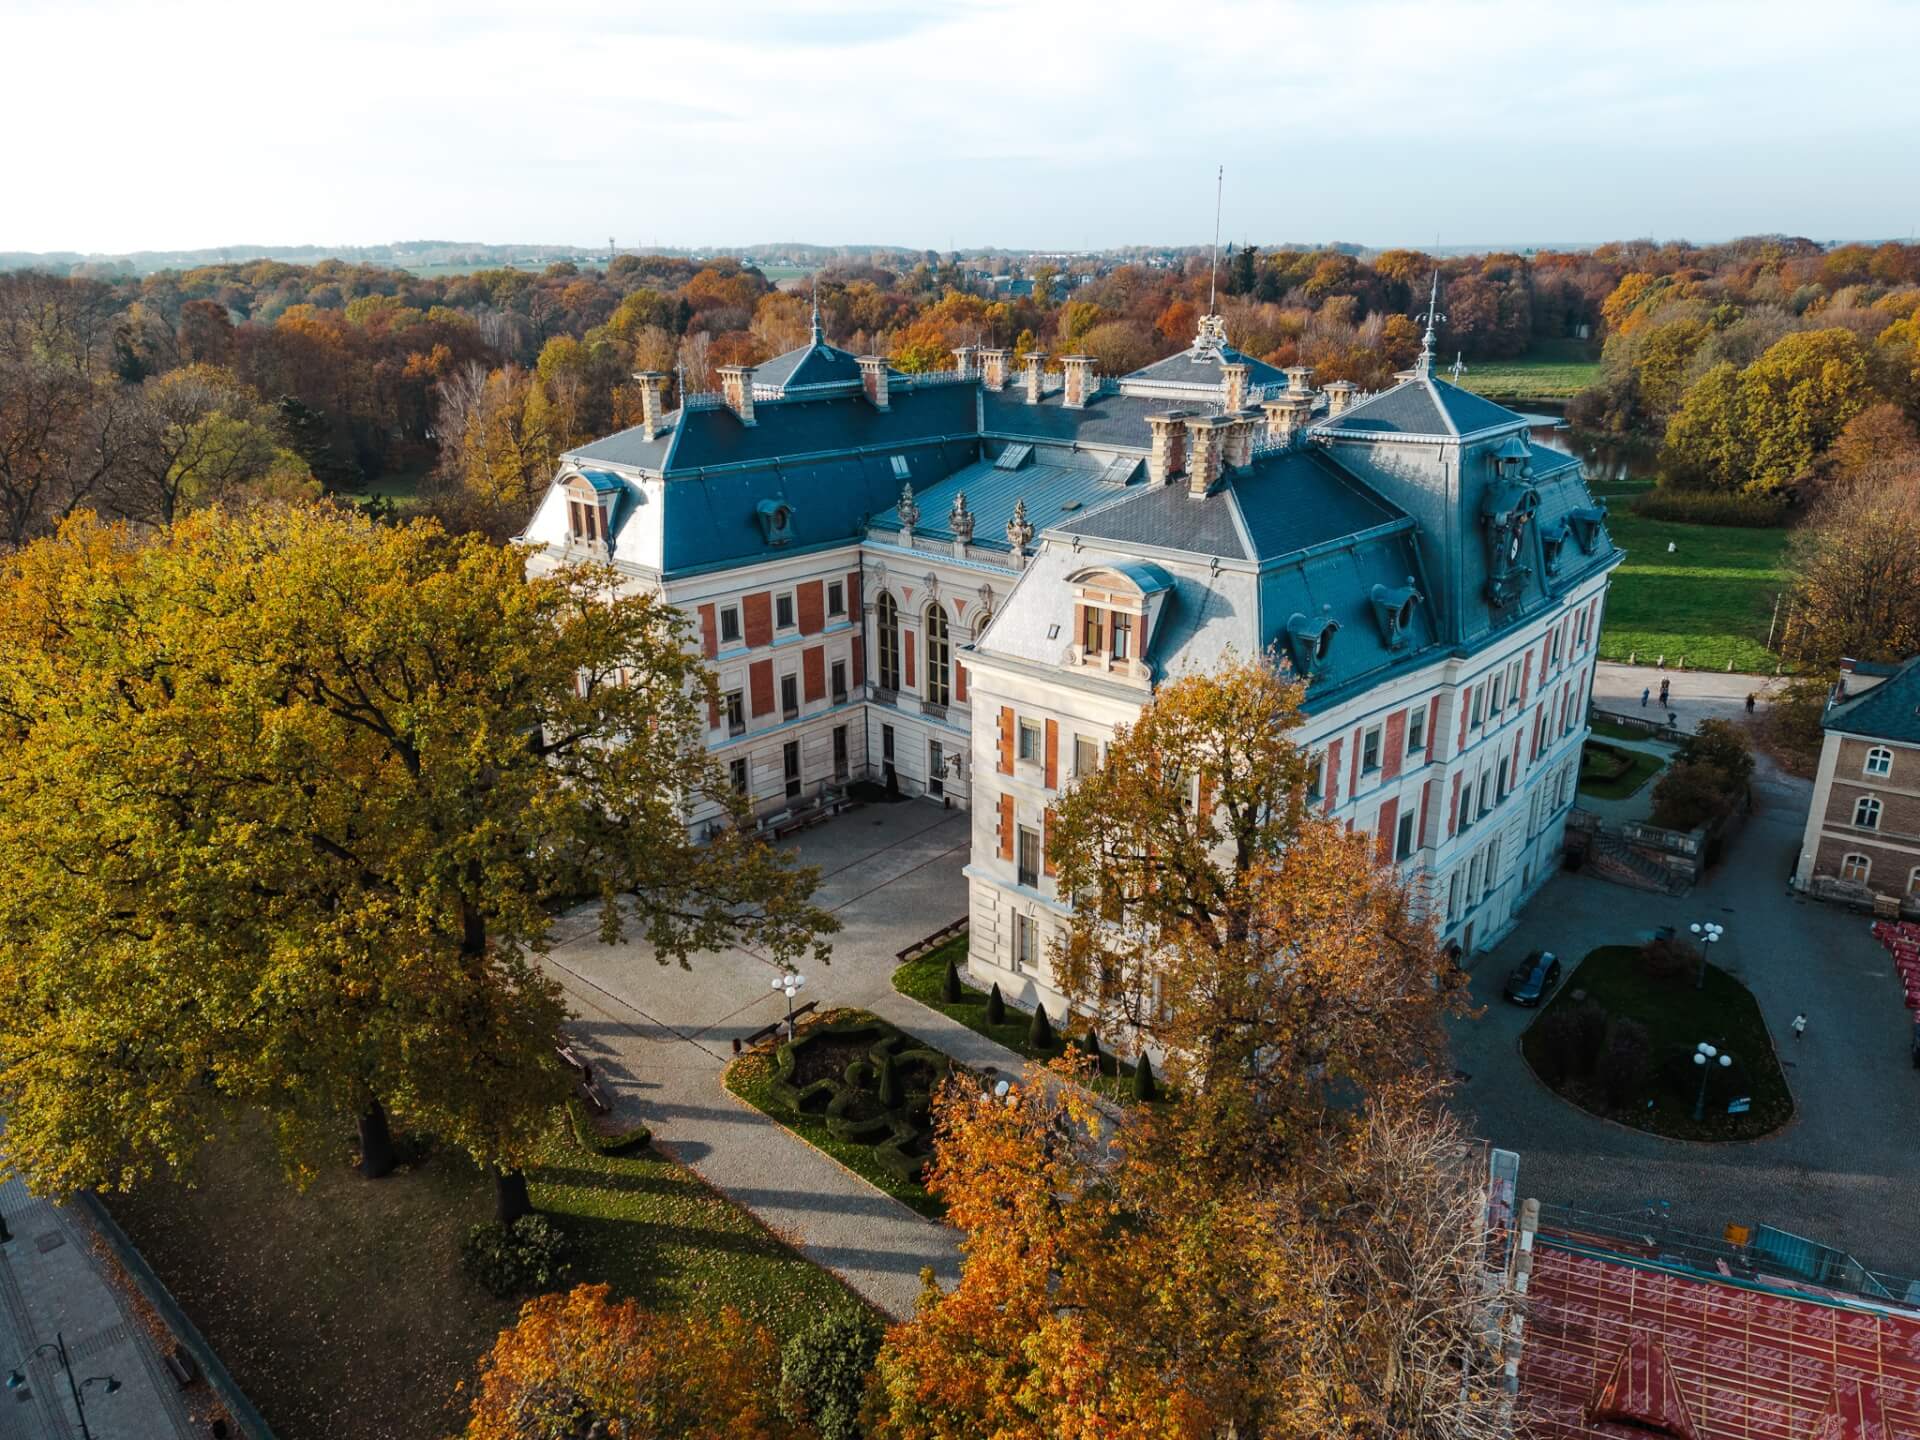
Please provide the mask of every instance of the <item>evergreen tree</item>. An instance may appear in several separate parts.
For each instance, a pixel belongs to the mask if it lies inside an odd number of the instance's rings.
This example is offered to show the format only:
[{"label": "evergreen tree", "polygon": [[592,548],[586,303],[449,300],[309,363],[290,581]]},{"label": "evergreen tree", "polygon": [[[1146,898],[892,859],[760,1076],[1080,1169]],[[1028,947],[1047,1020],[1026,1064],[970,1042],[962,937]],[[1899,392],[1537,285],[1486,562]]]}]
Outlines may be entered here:
[{"label": "evergreen tree", "polygon": [[1136,1100],[1145,1103],[1158,1099],[1158,1090],[1149,1055],[1143,1050],[1137,1060],[1133,1078],[1133,1095]]},{"label": "evergreen tree", "polygon": [[993,1025],[1004,1024],[1006,1017],[1005,1004],[997,982],[991,987],[986,1006],[986,1019],[988,1024]]},{"label": "evergreen tree", "polygon": [[949,1003],[959,1003],[963,998],[963,992],[957,965],[950,959],[946,965],[943,986],[943,998]]},{"label": "evergreen tree", "polygon": [[1029,1028],[1027,1039],[1029,1046],[1038,1051],[1044,1052],[1051,1049],[1055,1043],[1053,1028],[1045,1008],[1044,1004],[1037,1004]]}]

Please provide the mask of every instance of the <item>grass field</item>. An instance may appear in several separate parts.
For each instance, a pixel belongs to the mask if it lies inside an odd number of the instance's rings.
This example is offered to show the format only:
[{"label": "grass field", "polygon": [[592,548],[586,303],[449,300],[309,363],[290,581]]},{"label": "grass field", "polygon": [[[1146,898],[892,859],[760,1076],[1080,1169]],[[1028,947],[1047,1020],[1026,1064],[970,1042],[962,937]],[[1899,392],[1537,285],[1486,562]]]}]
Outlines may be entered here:
[{"label": "grass field", "polygon": [[1741,671],[1771,675],[1778,658],[1765,647],[1774,599],[1787,585],[1782,565],[1787,531],[1692,525],[1642,519],[1617,500],[1606,522],[1615,542],[1629,552],[1626,560],[1615,573],[1600,641],[1602,659],[1656,664],[1663,655],[1669,667]]},{"label": "grass field", "polygon": [[1636,793],[1665,764],[1659,756],[1640,751],[1626,750],[1590,740],[1583,749],[1578,788],[1581,794],[1612,800],[1624,799]]},{"label": "grass field", "polygon": [[[1696,991],[1691,977],[1656,982],[1644,973],[1636,946],[1607,946],[1590,952],[1522,1036],[1522,1050],[1530,1066],[1564,1098],[1584,1109],[1657,1134],[1686,1139],[1750,1139],[1781,1127],[1793,1114],[1792,1099],[1756,1001],[1743,985],[1718,967],[1708,966],[1704,987]],[[1599,1005],[1611,1021],[1628,1018],[1646,1027],[1651,1044],[1651,1065],[1643,1083],[1617,1108],[1609,1106],[1598,1080],[1592,1076],[1573,1076],[1553,1085],[1554,1067],[1545,1052],[1548,1016],[1581,1003],[1572,997],[1577,990]],[[1709,1079],[1705,1119],[1695,1123],[1690,1112],[1698,1094],[1699,1072],[1688,1059],[1696,1043],[1706,1040],[1734,1058],[1733,1066]],[[1734,1116],[1726,1113],[1727,1100],[1740,1095],[1750,1097],[1751,1110]]]},{"label": "grass field", "polygon": [[[380,1182],[363,1181],[343,1164],[323,1171],[301,1192],[286,1183],[261,1127],[251,1127],[211,1146],[187,1184],[159,1182],[108,1200],[112,1211],[283,1440],[412,1440],[457,1429],[465,1411],[456,1387],[473,1377],[478,1359],[517,1312],[517,1303],[497,1301],[468,1280],[458,1264],[458,1248],[469,1226],[492,1218],[491,1182],[462,1155],[432,1151]],[[572,1282],[605,1281],[618,1293],[666,1310],[731,1305],[783,1335],[826,1308],[861,1305],[833,1276],[807,1261],[692,1174],[651,1151],[611,1158],[580,1145],[561,1124],[530,1174],[532,1201],[563,1227],[574,1254]]]},{"label": "grass field", "polygon": [[1466,367],[1460,379],[1461,387],[1491,398],[1503,400],[1545,399],[1566,400],[1594,383],[1602,369],[1598,360],[1590,358],[1591,348],[1582,341],[1541,341],[1528,354],[1513,360],[1480,361]]}]

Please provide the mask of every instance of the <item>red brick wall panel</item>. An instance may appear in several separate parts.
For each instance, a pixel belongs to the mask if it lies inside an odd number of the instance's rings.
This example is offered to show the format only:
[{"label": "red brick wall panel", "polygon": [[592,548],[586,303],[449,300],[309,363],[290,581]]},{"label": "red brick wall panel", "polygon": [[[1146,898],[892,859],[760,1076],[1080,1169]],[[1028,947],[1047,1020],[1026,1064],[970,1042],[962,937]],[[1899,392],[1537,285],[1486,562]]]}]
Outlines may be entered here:
[{"label": "red brick wall panel", "polygon": [[755,717],[771,714],[775,707],[773,666],[771,660],[759,660],[749,666],[750,713]]},{"label": "red brick wall panel", "polygon": [[824,627],[824,582],[819,579],[801,583],[796,589],[796,605],[798,628],[803,635],[818,634]]},{"label": "red brick wall panel", "polygon": [[756,592],[744,596],[742,601],[743,633],[746,645],[750,647],[764,647],[772,642],[772,609],[770,592]]},{"label": "red brick wall panel", "polygon": [[717,616],[715,604],[705,604],[698,608],[703,654],[710,659],[716,656],[718,647],[717,634]]},{"label": "red brick wall panel", "polygon": [[815,646],[804,650],[802,657],[803,686],[805,698],[810,702],[824,699],[826,692],[826,668],[824,646]]}]

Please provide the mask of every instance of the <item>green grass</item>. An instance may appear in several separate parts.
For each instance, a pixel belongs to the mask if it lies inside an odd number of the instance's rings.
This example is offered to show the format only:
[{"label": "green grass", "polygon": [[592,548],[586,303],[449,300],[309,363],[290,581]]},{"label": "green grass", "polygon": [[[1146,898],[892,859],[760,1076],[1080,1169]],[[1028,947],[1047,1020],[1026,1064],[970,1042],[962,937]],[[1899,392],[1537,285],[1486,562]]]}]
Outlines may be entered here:
[{"label": "green grass", "polygon": [[1650,738],[1649,732],[1603,719],[1595,718],[1589,721],[1589,728],[1593,734],[1604,738],[1620,740],[1646,740]]},{"label": "green grass", "polygon": [[[465,1408],[457,1389],[519,1308],[483,1293],[460,1270],[457,1251],[469,1226],[492,1218],[492,1184],[464,1155],[430,1150],[385,1180],[363,1181],[344,1162],[319,1172],[304,1191],[287,1184],[261,1126],[251,1124],[214,1143],[188,1175],[108,1198],[113,1212],[283,1440],[315,1440],[349,1434],[369,1440],[409,1440],[460,1428]],[[572,1282],[606,1281],[619,1294],[668,1311],[732,1305],[784,1336],[827,1308],[857,1309],[862,1301],[688,1171],[652,1152],[605,1157],[577,1143],[562,1119],[530,1176],[533,1203],[559,1220],[574,1249]]]},{"label": "green grass", "polygon": [[[732,1062],[724,1076],[728,1090],[880,1190],[927,1217],[941,1219],[946,1207],[919,1184],[898,1180],[875,1161],[872,1146],[841,1139],[834,1135],[821,1117],[794,1111],[779,1100],[774,1092],[775,1062],[772,1050],[753,1051]],[[897,1028],[864,1011],[844,1010],[831,1012],[836,1019],[859,1020],[898,1033]],[[909,1043],[918,1047],[921,1042],[907,1038]]]},{"label": "green grass", "polygon": [[1461,387],[1491,398],[1506,400],[1543,399],[1566,400],[1596,382],[1602,369],[1587,343],[1575,340],[1539,341],[1528,354],[1516,359],[1479,361],[1466,367],[1460,380]]},{"label": "green grass", "polygon": [[[1583,749],[1578,787],[1579,793],[1601,799],[1622,800],[1634,794],[1666,764],[1661,757],[1639,751],[1624,750],[1590,740]],[[1593,763],[1597,761],[1624,762],[1624,770],[1615,763]]]},{"label": "green grass", "polygon": [[[1028,1043],[1031,1015],[1008,1007],[1006,1021],[991,1025],[986,1018],[987,994],[961,981],[962,999],[955,1003],[944,999],[945,970],[949,960],[964,969],[969,939],[963,935],[894,970],[894,989],[1037,1063],[1044,1063],[1064,1053],[1067,1038],[1056,1025],[1055,1044],[1042,1050]],[[1133,1065],[1103,1051],[1101,1075],[1094,1088],[1109,1099],[1132,1102]],[[1170,1092],[1162,1085],[1163,1100]]]},{"label": "green grass", "polygon": [[[1708,966],[1704,988],[1696,991],[1691,975],[1671,982],[1651,979],[1643,972],[1637,946],[1608,946],[1592,950],[1522,1036],[1523,1055],[1543,1080],[1553,1072],[1544,1041],[1547,1016],[1576,1005],[1574,993],[1581,990],[1613,1020],[1631,1019],[1645,1026],[1650,1036],[1652,1063],[1645,1083],[1618,1108],[1611,1107],[1595,1077],[1573,1077],[1551,1087],[1576,1106],[1643,1130],[1674,1138],[1716,1140],[1750,1139],[1777,1129],[1791,1117],[1794,1105],[1756,1001],[1744,985],[1716,966]],[[1705,1120],[1695,1123],[1691,1112],[1698,1092],[1699,1072],[1686,1057],[1704,1040],[1734,1057],[1735,1066],[1710,1078]],[[1727,1099],[1743,1094],[1751,1097],[1751,1110],[1738,1116],[1726,1114]]]},{"label": "green grass", "polygon": [[1765,644],[1774,598],[1788,583],[1782,564],[1787,541],[1787,531],[1682,524],[1644,519],[1618,504],[1607,518],[1612,539],[1629,554],[1614,574],[1598,650],[1602,659],[1654,664],[1663,656],[1668,667],[1740,671],[1771,675],[1779,658]]}]

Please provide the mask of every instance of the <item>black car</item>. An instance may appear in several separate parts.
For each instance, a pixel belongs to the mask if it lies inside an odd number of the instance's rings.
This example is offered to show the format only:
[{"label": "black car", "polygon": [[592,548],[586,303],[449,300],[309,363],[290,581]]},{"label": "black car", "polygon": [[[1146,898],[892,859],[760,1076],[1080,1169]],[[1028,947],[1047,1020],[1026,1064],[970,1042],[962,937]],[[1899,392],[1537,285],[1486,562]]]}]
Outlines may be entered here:
[{"label": "black car", "polygon": [[1537,1006],[1550,994],[1560,979],[1561,967],[1552,952],[1540,951],[1532,954],[1510,974],[1504,990],[1505,998],[1514,1004],[1527,1007]]}]

